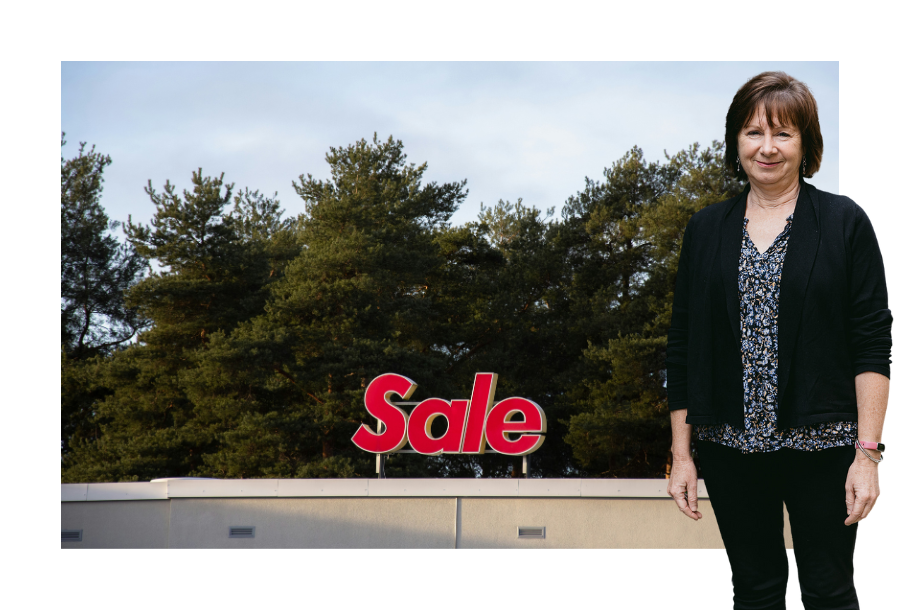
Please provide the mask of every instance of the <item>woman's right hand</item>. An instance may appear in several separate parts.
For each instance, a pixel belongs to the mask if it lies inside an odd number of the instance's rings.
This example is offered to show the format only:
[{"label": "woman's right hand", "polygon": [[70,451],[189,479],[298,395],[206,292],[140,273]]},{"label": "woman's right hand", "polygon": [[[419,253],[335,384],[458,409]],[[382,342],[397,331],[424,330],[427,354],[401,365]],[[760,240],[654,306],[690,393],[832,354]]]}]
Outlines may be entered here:
[{"label": "woman's right hand", "polygon": [[674,499],[682,513],[696,521],[702,518],[702,514],[698,510],[698,493],[697,489],[698,481],[696,468],[692,459],[680,459],[674,458],[667,489],[667,493]]}]

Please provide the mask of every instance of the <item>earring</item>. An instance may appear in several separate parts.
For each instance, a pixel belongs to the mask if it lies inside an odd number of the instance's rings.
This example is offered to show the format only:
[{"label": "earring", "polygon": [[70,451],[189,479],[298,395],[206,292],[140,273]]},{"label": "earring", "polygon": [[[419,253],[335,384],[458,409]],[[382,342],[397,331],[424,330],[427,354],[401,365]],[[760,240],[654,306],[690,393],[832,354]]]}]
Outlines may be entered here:
[{"label": "earring", "polygon": [[804,154],[802,161],[802,174],[805,175],[806,171],[806,158]]},{"label": "earring", "polygon": [[741,165],[739,155],[736,158],[736,171],[739,173],[741,170]]}]

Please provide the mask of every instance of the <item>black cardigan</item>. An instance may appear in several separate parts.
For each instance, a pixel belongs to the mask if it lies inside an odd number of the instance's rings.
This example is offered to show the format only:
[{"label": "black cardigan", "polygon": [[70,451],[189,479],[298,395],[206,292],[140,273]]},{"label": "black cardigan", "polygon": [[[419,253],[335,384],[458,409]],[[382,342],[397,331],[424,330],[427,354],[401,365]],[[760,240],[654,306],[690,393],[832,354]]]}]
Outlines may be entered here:
[{"label": "black cardigan", "polygon": [[[883,262],[871,222],[861,208],[848,198],[820,191],[802,180],[782,272],[778,320],[779,351],[778,356],[777,427],[781,429],[830,421],[857,421],[855,376],[869,370],[889,377],[892,317],[888,305]],[[694,213],[686,228],[678,267],[667,353],[667,390],[670,410],[688,409],[687,424],[744,424],[738,267],[748,186],[742,194]]]}]

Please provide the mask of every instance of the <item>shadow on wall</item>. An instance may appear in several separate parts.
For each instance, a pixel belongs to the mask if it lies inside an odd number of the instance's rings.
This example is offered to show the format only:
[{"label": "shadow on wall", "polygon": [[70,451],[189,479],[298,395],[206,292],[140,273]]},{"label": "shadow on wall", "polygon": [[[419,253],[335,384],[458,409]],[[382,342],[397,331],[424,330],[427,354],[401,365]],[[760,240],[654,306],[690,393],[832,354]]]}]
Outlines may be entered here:
[{"label": "shadow on wall", "polygon": [[[62,504],[62,529],[84,530],[83,542],[62,542],[62,548],[551,548],[652,549],[698,548],[723,549],[711,506],[707,500],[699,500],[704,518],[696,523],[678,512],[669,498],[407,498],[371,497],[367,498],[193,498],[165,500],[90,502],[66,502]],[[517,527],[546,527],[546,538],[519,539]],[[255,526],[254,538],[228,538],[230,526]],[[785,541],[791,549],[789,528],[786,521]]]}]

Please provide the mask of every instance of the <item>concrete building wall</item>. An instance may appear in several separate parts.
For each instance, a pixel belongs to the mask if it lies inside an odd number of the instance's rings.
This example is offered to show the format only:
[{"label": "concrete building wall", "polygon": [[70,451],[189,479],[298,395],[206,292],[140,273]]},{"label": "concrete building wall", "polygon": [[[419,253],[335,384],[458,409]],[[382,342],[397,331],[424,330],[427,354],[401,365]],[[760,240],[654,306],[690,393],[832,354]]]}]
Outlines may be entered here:
[{"label": "concrete building wall", "polygon": [[83,530],[83,542],[62,542],[62,548],[167,548],[170,504],[169,500],[64,502],[61,507],[62,530]]},{"label": "concrete building wall", "polygon": [[[172,501],[170,544],[171,548],[455,548],[456,500],[451,498],[257,498],[253,499],[180,499]],[[229,526],[255,526],[255,539],[228,539]]]},{"label": "concrete building wall", "polygon": [[[82,542],[62,542],[62,548],[668,548],[723,548],[712,508],[702,489],[700,507],[703,518],[697,523],[680,514],[658,481],[485,480],[394,480],[390,482],[317,481],[193,481],[176,480],[150,483],[63,485],[61,514],[62,530],[83,530]],[[253,526],[254,538],[229,538],[230,526]],[[545,528],[545,538],[518,538],[518,527]],[[789,525],[785,515],[785,545],[791,549]]]},{"label": "concrete building wall", "polygon": [[[701,520],[694,522],[678,512],[671,499],[568,498],[528,498],[506,499],[462,498],[460,548],[723,548],[709,500],[700,500]],[[518,527],[546,527],[546,539],[518,539],[517,532]]]}]

